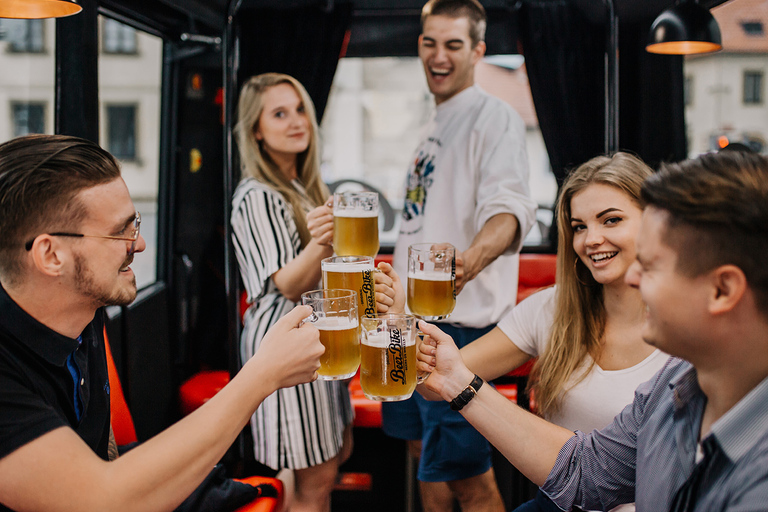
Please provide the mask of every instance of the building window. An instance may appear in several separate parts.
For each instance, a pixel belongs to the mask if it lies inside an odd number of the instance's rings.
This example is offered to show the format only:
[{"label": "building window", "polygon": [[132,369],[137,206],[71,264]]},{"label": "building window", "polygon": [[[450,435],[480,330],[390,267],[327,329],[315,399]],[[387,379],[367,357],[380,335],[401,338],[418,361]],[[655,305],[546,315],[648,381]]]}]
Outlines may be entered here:
[{"label": "building window", "polygon": [[15,137],[31,134],[40,134],[45,133],[45,103],[13,103],[11,108],[13,119],[13,129]]},{"label": "building window", "polygon": [[113,54],[137,54],[137,37],[135,29],[129,26],[112,19],[104,18],[103,29],[103,49],[104,53]]},{"label": "building window", "polygon": [[764,34],[763,23],[760,21],[743,21],[741,24],[742,28],[746,35],[753,36],[761,36]]},{"label": "building window", "polygon": [[0,36],[9,43],[8,50],[14,53],[40,53],[44,52],[44,20],[40,19],[2,19],[0,22]]},{"label": "building window", "polygon": [[693,76],[686,76],[684,79],[684,106],[691,106],[693,103]]},{"label": "building window", "polygon": [[117,158],[121,160],[136,160],[136,115],[137,107],[134,105],[110,105],[106,107],[107,121],[107,139],[108,151]]},{"label": "building window", "polygon": [[744,79],[743,102],[745,104],[762,104],[763,71],[744,71]]}]

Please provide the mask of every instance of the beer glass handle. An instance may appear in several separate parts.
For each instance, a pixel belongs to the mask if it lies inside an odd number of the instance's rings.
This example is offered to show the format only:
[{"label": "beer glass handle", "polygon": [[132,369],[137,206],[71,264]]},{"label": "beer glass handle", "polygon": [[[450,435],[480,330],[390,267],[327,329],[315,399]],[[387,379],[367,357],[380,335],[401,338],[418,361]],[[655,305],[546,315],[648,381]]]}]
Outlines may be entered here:
[{"label": "beer glass handle", "polygon": [[316,314],[314,310],[313,310],[310,316],[307,317],[301,321],[300,325],[302,325],[307,322],[311,323],[315,323],[319,318]]},{"label": "beer glass handle", "polygon": [[[429,376],[431,375],[431,372],[424,372],[420,371],[418,372],[417,373],[417,384],[421,384],[426,381]],[[419,342],[421,343],[425,334],[421,330],[417,330],[417,337],[419,337]]]}]

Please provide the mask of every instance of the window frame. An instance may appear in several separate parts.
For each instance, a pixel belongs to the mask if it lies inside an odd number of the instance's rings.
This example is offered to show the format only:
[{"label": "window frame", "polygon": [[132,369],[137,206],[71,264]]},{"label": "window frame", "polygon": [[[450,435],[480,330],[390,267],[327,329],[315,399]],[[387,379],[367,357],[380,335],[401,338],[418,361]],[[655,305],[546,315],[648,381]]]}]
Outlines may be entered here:
[{"label": "window frame", "polygon": [[[48,102],[44,100],[15,100],[13,99],[9,101],[9,111],[11,119],[11,125],[13,129],[13,138],[28,134],[39,133],[43,134],[48,133],[46,130],[46,119]],[[16,129],[17,127],[17,108],[20,107],[34,107],[41,107],[42,130],[43,131],[28,131],[24,133],[18,133]],[[27,128],[29,128],[29,123],[27,123]]]},{"label": "window frame", "polygon": [[[137,30],[132,27],[112,18],[104,17],[101,24],[101,32],[100,36],[102,52],[107,55],[115,56],[120,55],[135,56],[139,54]],[[120,28],[118,47],[114,48],[109,47],[107,35],[109,26],[114,26]],[[128,29],[130,31],[132,42],[132,48],[124,49],[123,38]]]},{"label": "window frame", "polygon": [[[764,87],[764,72],[761,70],[749,69],[744,71],[742,77],[742,103],[746,106],[758,106],[764,104],[764,95],[763,91]],[[757,81],[757,87],[753,82]]]},{"label": "window frame", "polygon": [[[23,24],[27,26],[25,33],[24,43],[23,47],[17,46],[17,41],[10,39],[3,39],[8,43],[6,51],[10,54],[34,54],[38,55],[47,53],[46,40],[46,28],[44,19],[5,19],[4,22],[9,22]],[[39,48],[30,48],[30,42],[34,42],[30,35],[32,32],[30,27],[38,26],[40,35],[39,42]]]},{"label": "window frame", "polygon": [[[140,118],[139,109],[140,104],[137,102],[104,102],[104,118],[106,122],[105,131],[107,151],[120,161],[127,162],[140,162],[139,134],[138,133],[138,119]],[[112,134],[112,115],[113,109],[126,109],[127,107],[133,110],[133,152],[132,156],[128,156],[114,150]]]}]

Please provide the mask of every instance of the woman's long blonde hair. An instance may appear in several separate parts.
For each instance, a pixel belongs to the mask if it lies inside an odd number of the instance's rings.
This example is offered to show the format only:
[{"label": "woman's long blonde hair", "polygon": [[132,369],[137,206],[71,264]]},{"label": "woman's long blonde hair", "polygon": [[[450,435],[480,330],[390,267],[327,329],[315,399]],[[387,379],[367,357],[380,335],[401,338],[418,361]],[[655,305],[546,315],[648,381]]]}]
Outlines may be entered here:
[{"label": "woman's long blonde hair", "polygon": [[[295,222],[304,248],[311,238],[306,222],[306,210],[321,205],[329,197],[329,192],[320,175],[318,127],[313,103],[304,87],[294,78],[288,75],[276,73],[265,73],[250,78],[241,88],[238,107],[238,121],[235,127],[236,138],[239,150],[241,167],[241,178],[252,177],[272,187],[280,193],[293,209]],[[306,197],[296,189],[278,167],[256,138],[255,134],[263,109],[263,96],[266,90],[282,83],[286,83],[292,86],[300,97],[311,126],[309,144],[305,151],[297,155],[297,176],[306,191]]]},{"label": "woman's long blonde hair", "polygon": [[[589,270],[577,256],[573,247],[573,231],[571,225],[571,199],[578,193],[593,184],[602,184],[614,187],[628,195],[636,204],[641,205],[640,191],[643,181],[654,172],[637,157],[627,153],[618,152],[611,157],[600,156],[587,161],[570,174],[561,190],[556,211],[558,235],[556,310],[549,343],[544,353],[540,356],[531,373],[529,388],[533,390],[539,413],[547,417],[559,410],[570,379],[582,364],[586,355],[592,355],[592,366],[601,349],[606,321],[606,314],[603,300],[603,286],[594,280]],[[579,382],[592,370],[591,365],[570,386]]]}]

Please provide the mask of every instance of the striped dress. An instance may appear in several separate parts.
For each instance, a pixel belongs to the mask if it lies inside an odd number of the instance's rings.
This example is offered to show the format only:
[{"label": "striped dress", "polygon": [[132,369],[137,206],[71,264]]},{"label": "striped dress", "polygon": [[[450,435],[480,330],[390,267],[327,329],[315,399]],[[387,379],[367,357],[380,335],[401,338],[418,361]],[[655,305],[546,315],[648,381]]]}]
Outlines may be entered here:
[{"label": "striped dress", "polygon": [[[273,283],[271,276],[298,255],[301,244],[291,205],[274,189],[252,178],[246,178],[240,182],[234,194],[231,220],[234,248],[250,306],[245,313],[240,349],[241,361],[247,361],[257,350],[266,331],[281,317],[295,307],[295,303],[284,297]],[[274,469],[288,468],[301,469],[317,465],[334,457],[341,449],[344,428],[352,421],[353,415],[347,387],[344,382],[318,380],[311,383],[280,390],[267,397],[251,418],[255,459]],[[303,190],[297,181],[294,185]]]}]

